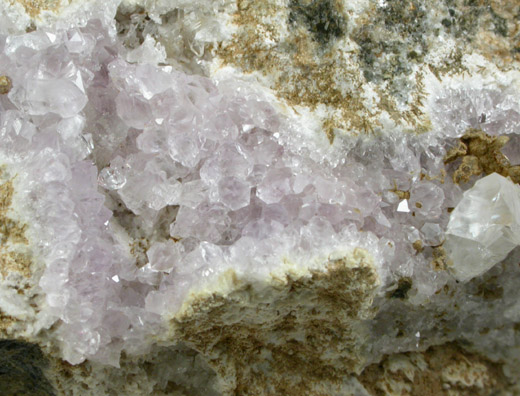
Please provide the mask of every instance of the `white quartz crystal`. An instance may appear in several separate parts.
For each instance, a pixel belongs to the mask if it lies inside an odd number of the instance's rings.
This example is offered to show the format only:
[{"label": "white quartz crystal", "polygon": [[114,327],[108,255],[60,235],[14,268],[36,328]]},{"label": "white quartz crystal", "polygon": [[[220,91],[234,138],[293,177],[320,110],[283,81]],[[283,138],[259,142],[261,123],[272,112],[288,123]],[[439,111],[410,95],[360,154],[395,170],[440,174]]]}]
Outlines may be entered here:
[{"label": "white quartz crystal", "polygon": [[466,281],[482,274],[504,259],[516,246],[520,245],[520,187],[501,175],[494,173],[477,181],[473,187],[465,192],[462,199],[452,213],[447,227],[445,247],[453,263],[451,269],[457,279],[461,281]]}]

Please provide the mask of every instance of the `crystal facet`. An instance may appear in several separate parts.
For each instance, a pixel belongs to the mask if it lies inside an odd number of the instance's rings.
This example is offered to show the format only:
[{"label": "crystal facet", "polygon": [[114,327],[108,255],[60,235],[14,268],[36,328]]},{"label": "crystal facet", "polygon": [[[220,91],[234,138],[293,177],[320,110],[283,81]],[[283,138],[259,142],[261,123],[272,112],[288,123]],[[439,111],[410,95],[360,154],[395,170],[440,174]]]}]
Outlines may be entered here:
[{"label": "crystal facet", "polygon": [[473,187],[464,193],[463,197],[451,215],[446,232],[446,240],[445,247],[453,263],[452,271],[457,279],[461,281],[466,281],[483,273],[505,258],[516,246],[520,245],[520,187],[501,175],[494,173],[477,181]]}]

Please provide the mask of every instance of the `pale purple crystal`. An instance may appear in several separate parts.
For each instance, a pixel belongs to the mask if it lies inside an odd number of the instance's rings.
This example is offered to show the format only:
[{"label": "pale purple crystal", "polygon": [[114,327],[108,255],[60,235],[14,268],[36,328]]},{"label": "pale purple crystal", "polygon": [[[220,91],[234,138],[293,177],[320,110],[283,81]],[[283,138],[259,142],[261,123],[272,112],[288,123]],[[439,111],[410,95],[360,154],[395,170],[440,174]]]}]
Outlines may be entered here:
[{"label": "pale purple crystal", "polygon": [[[432,248],[444,242],[449,219],[449,212],[462,198],[462,190],[449,179],[440,181],[446,147],[469,127],[479,127],[491,135],[519,133],[520,111],[512,95],[484,87],[476,90],[467,86],[439,91],[432,114],[433,132],[420,135],[389,130],[377,136],[341,136],[330,146],[324,136],[311,136],[297,120],[286,115],[262,94],[233,78],[216,80],[153,64],[160,58],[149,39],[139,51],[125,52],[109,21],[94,18],[79,25],[0,38],[0,72],[8,71],[13,83],[12,91],[0,100],[0,160],[17,171],[18,191],[31,224],[30,229],[44,267],[39,283],[46,300],[38,317],[40,329],[55,326],[64,358],[75,364],[88,359],[118,366],[120,353],[139,354],[148,351],[164,319],[175,314],[190,291],[202,288],[230,269],[249,278],[267,276],[286,261],[298,265],[317,257],[328,258],[333,251],[361,247],[370,251],[385,287],[404,276],[412,277],[418,305],[451,280],[430,266]],[[418,240],[431,250],[420,253],[411,247]],[[519,159],[515,150],[505,151],[514,162]]]}]

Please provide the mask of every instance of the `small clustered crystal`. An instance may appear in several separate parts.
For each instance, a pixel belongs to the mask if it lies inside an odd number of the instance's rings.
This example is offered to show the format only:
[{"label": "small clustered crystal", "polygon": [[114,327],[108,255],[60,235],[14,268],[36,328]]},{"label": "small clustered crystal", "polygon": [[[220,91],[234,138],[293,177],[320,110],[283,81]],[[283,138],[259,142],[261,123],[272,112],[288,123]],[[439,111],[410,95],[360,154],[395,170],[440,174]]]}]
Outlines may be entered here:
[{"label": "small clustered crystal", "polygon": [[150,336],[160,331],[162,318],[175,314],[189,292],[215,280],[228,269],[252,279],[265,277],[286,259],[298,264],[346,247],[364,247],[374,256],[382,279],[387,285],[402,277],[410,277],[417,305],[434,294],[441,286],[453,280],[450,274],[433,269],[434,249],[444,242],[451,211],[463,197],[463,188],[444,175],[444,156],[453,139],[463,134],[465,127],[476,127],[480,113],[487,113],[486,132],[493,135],[518,132],[518,115],[518,105],[489,88],[441,92],[433,114],[438,114],[436,133],[417,135],[390,130],[378,136],[339,136],[331,148],[324,137],[310,136],[296,120],[283,114],[266,96],[233,77],[218,81],[199,75],[189,75],[170,66],[128,62],[108,12],[85,20],[82,26],[50,30],[43,29],[19,35],[0,35],[0,74],[8,73],[13,85],[9,93],[0,98],[0,162],[17,170],[16,187],[29,223],[30,240],[37,240],[38,257],[46,265],[39,284],[46,297],[46,305],[39,315],[39,327],[48,328],[55,323],[64,358],[75,364],[87,359],[118,365],[120,353],[137,354],[146,352],[151,345]]}]

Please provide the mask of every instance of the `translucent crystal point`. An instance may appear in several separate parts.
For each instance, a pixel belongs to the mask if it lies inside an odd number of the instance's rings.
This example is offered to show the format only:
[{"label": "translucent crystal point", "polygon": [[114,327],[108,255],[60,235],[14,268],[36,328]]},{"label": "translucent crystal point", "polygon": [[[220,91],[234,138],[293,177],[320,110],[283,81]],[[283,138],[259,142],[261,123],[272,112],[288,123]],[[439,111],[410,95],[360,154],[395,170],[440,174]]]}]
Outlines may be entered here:
[{"label": "translucent crystal point", "polygon": [[520,187],[509,179],[494,173],[477,181],[473,187],[465,192],[462,199],[451,214],[446,233],[445,247],[452,262],[451,271],[459,281],[466,281],[482,274],[504,259],[510,251],[520,244]]}]

